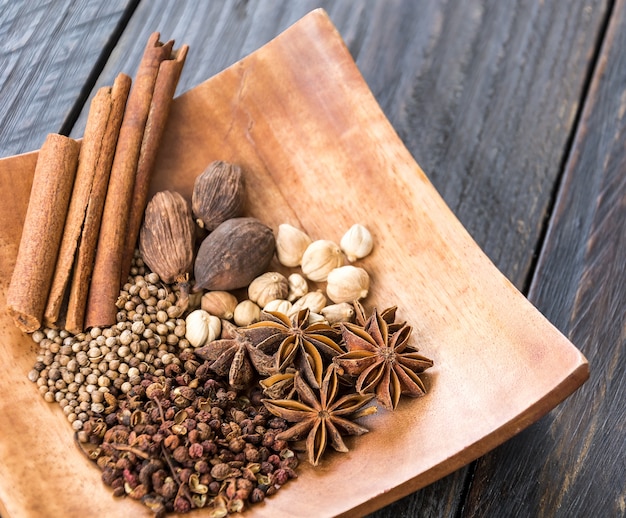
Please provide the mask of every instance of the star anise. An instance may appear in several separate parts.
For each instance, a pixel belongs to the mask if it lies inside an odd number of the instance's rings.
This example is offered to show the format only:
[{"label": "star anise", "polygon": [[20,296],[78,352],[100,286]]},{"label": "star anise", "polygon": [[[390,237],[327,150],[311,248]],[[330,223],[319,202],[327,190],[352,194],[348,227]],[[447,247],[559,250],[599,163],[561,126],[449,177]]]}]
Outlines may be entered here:
[{"label": "star anise", "polygon": [[288,368],[284,373],[279,372],[266,378],[259,380],[259,383],[263,390],[263,393],[268,397],[272,399],[293,399],[295,395],[294,379],[296,370],[292,368]]},{"label": "star anise", "polygon": [[[396,319],[397,306],[392,306],[381,311],[379,315],[388,325],[388,331],[390,334],[400,329],[406,322],[396,322],[395,317]],[[363,306],[357,299],[353,304],[355,311],[355,318],[356,324],[362,327],[366,326],[369,319]]]},{"label": "star anise", "polygon": [[373,394],[350,393],[337,399],[339,391],[336,369],[332,366],[327,369],[319,391],[319,398],[297,371],[294,377],[294,385],[300,401],[288,399],[276,400],[262,400],[271,413],[288,421],[297,423],[275,436],[280,440],[292,441],[306,438],[306,446],[309,462],[314,466],[318,465],[328,443],[337,451],[347,453],[348,449],[342,438],[343,435],[361,435],[369,431],[365,428],[351,421],[376,412],[376,406],[364,407],[374,398]]},{"label": "star anise", "polygon": [[[287,368],[294,367],[302,373],[308,383],[315,389],[320,387],[324,370],[324,363],[322,355],[332,358],[344,352],[338,344],[341,338],[339,333],[329,325],[323,322],[309,323],[309,309],[303,309],[291,318],[279,312],[262,312],[262,320],[242,329],[243,334],[251,337],[256,346],[266,352],[275,349],[275,368],[280,372],[285,372]],[[257,341],[260,335],[262,340]]]},{"label": "star anise", "polygon": [[227,377],[230,385],[236,389],[244,389],[250,386],[257,372],[263,376],[269,376],[276,373],[274,358],[253,345],[252,341],[236,329],[229,330],[228,337],[210,342],[206,345],[195,350],[195,354],[203,360],[210,362],[209,368],[220,376]]},{"label": "star anise", "polygon": [[426,389],[418,374],[432,366],[433,361],[418,353],[416,348],[408,344],[412,329],[408,324],[402,323],[400,328],[391,332],[392,325],[389,324],[390,312],[378,313],[376,308],[363,326],[347,323],[341,324],[342,334],[348,352],[338,356],[334,360],[347,374],[358,377],[356,381],[356,390],[360,393],[374,392],[378,400],[384,408],[392,410],[397,407],[401,394],[417,397],[424,396]]}]

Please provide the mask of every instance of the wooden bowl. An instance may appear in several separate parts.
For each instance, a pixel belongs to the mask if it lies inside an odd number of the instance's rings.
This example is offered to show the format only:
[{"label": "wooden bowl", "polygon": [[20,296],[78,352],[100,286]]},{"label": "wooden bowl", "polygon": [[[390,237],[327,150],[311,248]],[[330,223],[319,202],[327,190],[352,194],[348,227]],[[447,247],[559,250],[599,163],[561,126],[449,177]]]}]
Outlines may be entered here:
[{"label": "wooden bowl", "polygon": [[[551,410],[588,378],[588,364],[580,352],[532,306],[493,265],[454,216],[405,147],[373,98],[342,40],[325,13],[317,9],[268,44],[175,100],[153,184],[153,191],[169,188],[190,197],[194,179],[211,160],[222,159],[242,164],[248,172],[249,212],[275,228],[284,221],[304,229],[311,237],[337,240],[356,221],[368,226],[376,240],[373,253],[360,263],[371,273],[372,287],[365,306],[382,308],[398,304],[398,316],[413,325],[413,341],[435,364],[424,377],[430,392],[421,399],[403,399],[395,412],[380,411],[363,422],[371,432],[350,442],[350,453],[332,453],[315,469],[304,462],[298,479],[247,512],[251,516],[302,516],[359,515],[373,511],[448,474],[496,447]],[[74,446],[72,430],[58,406],[45,403],[26,375],[34,363],[36,347],[28,337],[17,330],[4,310],[0,316],[0,511],[3,517],[76,516],[150,516],[151,512],[135,501],[114,498],[100,480],[100,472]],[[0,208],[2,222],[0,260],[2,307],[16,256],[37,153],[0,160],[0,191],[6,194]]]}]

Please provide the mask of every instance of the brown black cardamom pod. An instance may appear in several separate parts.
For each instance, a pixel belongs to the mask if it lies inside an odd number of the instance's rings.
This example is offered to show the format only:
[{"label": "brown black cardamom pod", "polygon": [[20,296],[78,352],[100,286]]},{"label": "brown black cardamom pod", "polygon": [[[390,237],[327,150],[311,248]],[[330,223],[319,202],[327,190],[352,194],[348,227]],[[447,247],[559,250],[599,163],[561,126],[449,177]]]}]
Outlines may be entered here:
[{"label": "brown black cardamom pod", "polygon": [[241,216],[245,201],[244,175],[242,170],[239,166],[222,161],[214,161],[195,180],[192,198],[192,210],[197,222],[200,227],[212,231],[220,224],[228,219]]},{"label": "brown black cardamom pod", "polygon": [[139,238],[139,250],[144,261],[151,270],[159,275],[162,281],[169,284],[178,283],[181,289],[180,299],[177,305],[184,311],[187,305],[189,275],[193,266],[194,224],[189,204],[178,192],[162,191],[155,194],[147,205]]},{"label": "brown black cardamom pod", "polygon": [[275,239],[272,230],[255,218],[249,217],[227,219],[210,234],[203,241],[198,251],[194,267],[195,279],[195,285],[194,290],[230,290],[248,286],[252,280],[266,270],[273,256],[275,249]]}]

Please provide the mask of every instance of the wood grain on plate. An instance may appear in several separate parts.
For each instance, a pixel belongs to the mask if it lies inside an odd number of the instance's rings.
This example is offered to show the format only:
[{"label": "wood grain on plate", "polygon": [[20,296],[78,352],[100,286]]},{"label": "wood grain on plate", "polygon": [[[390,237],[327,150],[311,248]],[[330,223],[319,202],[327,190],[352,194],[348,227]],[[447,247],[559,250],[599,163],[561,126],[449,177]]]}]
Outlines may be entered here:
[{"label": "wood grain on plate", "polygon": [[[431,391],[424,399],[404,401],[394,414],[381,411],[364,422],[373,431],[353,442],[350,453],[332,455],[318,470],[303,466],[301,477],[250,513],[256,516],[361,514],[380,507],[451,472],[508,439],[554,407],[584,382],[588,374],[586,359],[496,269],[457,220],[401,142],[368,89],[338,33],[323,11],[315,11],[263,48],[178,98],[174,103],[153,189],[171,188],[189,195],[194,177],[214,158],[240,162],[249,172],[250,212],[274,227],[285,221],[304,228],[311,236],[336,239],[356,220],[370,227],[378,246],[363,263],[373,276],[369,305],[400,305],[399,315],[414,326],[414,339],[436,363],[425,379]],[[117,517],[132,508],[136,514],[150,514],[137,503],[114,500],[99,481],[99,473],[71,445],[71,431],[61,412],[42,401],[34,386],[24,378],[33,361],[33,347],[2,313],[0,391],[16,390],[15,400],[2,400],[4,415],[19,415],[18,403],[38,409],[28,426],[17,418],[0,423],[0,498],[10,516],[82,512]],[[0,161],[0,186],[15,195],[15,211],[0,207],[0,216],[20,226],[28,196],[27,179],[34,154]],[[1,246],[0,264],[4,291],[13,265],[17,243],[9,240]],[[15,188],[8,182],[17,174],[27,178]],[[47,441],[36,441],[36,430],[46,430]]]}]

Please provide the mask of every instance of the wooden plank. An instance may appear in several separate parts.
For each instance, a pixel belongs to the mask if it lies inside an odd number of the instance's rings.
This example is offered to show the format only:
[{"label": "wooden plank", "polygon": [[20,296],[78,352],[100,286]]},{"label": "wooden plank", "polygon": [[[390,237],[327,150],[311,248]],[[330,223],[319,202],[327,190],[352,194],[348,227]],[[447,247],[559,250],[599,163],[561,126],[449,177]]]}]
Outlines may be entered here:
[{"label": "wooden plank", "polygon": [[126,10],[134,4],[136,0],[113,0],[105,2],[94,0],[75,2],[17,0],[2,2],[0,6],[0,156],[5,157],[39,148],[48,133],[59,132],[67,119],[72,117],[75,104],[82,103],[82,90],[89,87],[90,78],[110,39],[125,16]]},{"label": "wooden plank", "polygon": [[[554,1],[540,3],[484,1],[453,1],[436,3],[424,1],[321,2],[284,0],[275,2],[250,1],[246,3],[216,2],[191,4],[141,2],[98,82],[107,85],[119,71],[133,72],[139,62],[141,49],[151,31],[160,30],[162,37],[192,46],[178,91],[185,91],[262,45],[311,9],[324,6],[341,33],[374,94],[397,131],[457,215],[496,264],[518,287],[524,285],[575,119],[587,69],[607,8],[607,2],[598,0],[583,6]],[[444,479],[376,516],[393,516],[398,509],[431,508],[433,515],[447,515],[450,509],[456,509],[464,478],[463,473]],[[82,114],[72,134],[82,135],[86,113]]]},{"label": "wooden plank", "polygon": [[626,115],[624,110],[626,66],[626,1],[620,0],[616,4],[560,190],[549,230],[528,297],[586,354],[591,366],[591,379],[572,398],[525,432],[481,460],[465,510],[467,516],[517,516],[521,503],[526,516],[625,516],[626,510],[624,443],[626,384],[626,277]]}]

